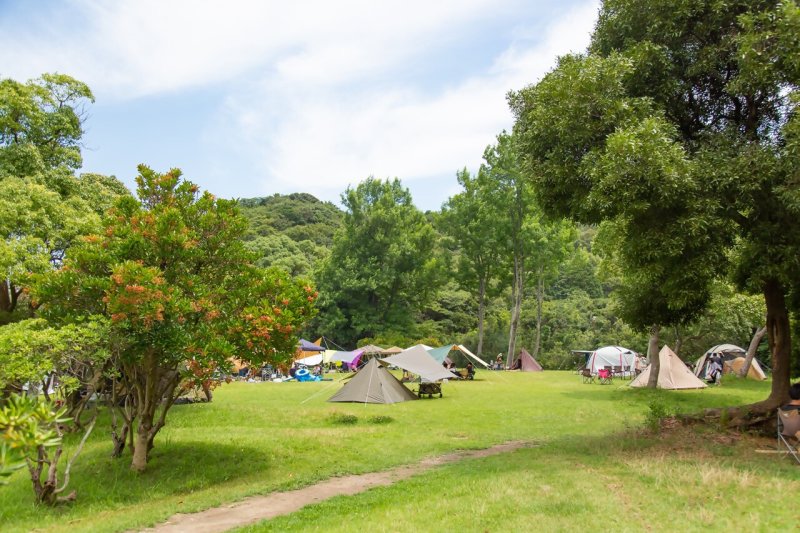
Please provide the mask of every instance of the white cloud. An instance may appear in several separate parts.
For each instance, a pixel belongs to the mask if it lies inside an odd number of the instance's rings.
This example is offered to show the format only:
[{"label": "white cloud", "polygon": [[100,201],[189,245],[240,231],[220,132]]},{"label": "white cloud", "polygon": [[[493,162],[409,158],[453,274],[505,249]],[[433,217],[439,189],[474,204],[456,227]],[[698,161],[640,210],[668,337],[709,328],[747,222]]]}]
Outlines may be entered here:
[{"label": "white cloud", "polygon": [[[512,123],[505,99],[506,92],[533,82],[553,66],[557,54],[585,49],[598,6],[596,0],[562,13],[553,23],[528,25],[535,13],[544,18],[553,11],[552,1],[541,0],[542,9],[526,0],[431,0],[261,2],[253,0],[73,0],[44,13],[28,7],[28,20],[0,20],[0,74],[22,80],[50,71],[66,72],[87,83],[104,104],[196,88],[212,89],[223,106],[203,132],[192,132],[201,139],[205,166],[219,181],[249,179],[249,184],[233,187],[240,196],[302,190],[333,199],[347,186],[369,175],[401,177],[406,183],[451,175],[464,166],[476,169],[485,146]],[[453,49],[461,55],[473,38],[478,45],[502,43],[494,60],[451,57],[459,66],[440,80],[435,68],[446,68]],[[228,176],[231,154],[248,164],[238,166],[256,174],[245,177]],[[531,35],[533,26],[547,28],[541,35]]]},{"label": "white cloud", "polygon": [[[248,152],[261,154],[264,176],[261,186],[263,192],[297,190],[300,183],[304,190],[332,199],[349,184],[353,184],[370,175],[381,177],[399,177],[406,183],[433,177],[452,176],[465,165],[474,170],[479,165],[483,150],[502,129],[511,129],[512,119],[505,100],[507,92],[534,82],[553,67],[557,56],[571,51],[580,52],[587,46],[598,6],[593,3],[564,14],[535,44],[515,43],[505,50],[485,72],[475,74],[455,85],[432,94],[415,87],[394,87],[391,91],[353,84],[338,89],[325,84],[295,84],[296,76],[279,74],[252,91],[232,99],[231,108],[241,128],[234,137]],[[324,55],[308,62],[318,61],[320,68],[327,59]],[[281,109],[277,112],[271,102],[280,102]],[[313,72],[315,68],[307,66],[305,72]],[[258,102],[267,102],[260,108]]]},{"label": "white cloud", "polygon": [[355,71],[371,69],[411,52],[448,26],[479,17],[492,8],[490,0],[394,1],[381,2],[349,1],[262,2],[243,0],[147,0],[127,1],[74,0],[56,12],[31,14],[31,20],[0,22],[0,62],[3,66],[3,75],[21,79],[34,77],[45,71],[67,72],[89,84],[97,93],[112,98],[127,98],[227,81],[253,68],[275,68],[286,81],[331,82],[350,80]]}]

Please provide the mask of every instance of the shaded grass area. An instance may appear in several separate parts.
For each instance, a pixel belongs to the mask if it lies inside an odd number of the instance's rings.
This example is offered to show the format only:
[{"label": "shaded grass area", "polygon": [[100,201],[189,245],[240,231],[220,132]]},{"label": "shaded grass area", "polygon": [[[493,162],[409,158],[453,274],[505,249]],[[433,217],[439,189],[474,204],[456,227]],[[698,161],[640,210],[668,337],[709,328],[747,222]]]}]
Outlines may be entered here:
[{"label": "shaded grass area", "polygon": [[[578,505],[588,492],[608,491],[595,484],[585,485],[593,476],[582,473],[590,465],[614,479],[631,468],[616,464],[605,451],[618,445],[620,432],[643,426],[651,402],[658,401],[671,411],[692,412],[704,407],[742,404],[767,397],[769,384],[731,379],[721,387],[697,391],[671,392],[628,389],[626,381],[607,386],[581,384],[579,377],[565,371],[536,374],[479,372],[477,381],[448,383],[444,387],[444,398],[390,405],[330,404],[324,401],[340,388],[342,383],[234,383],[218,389],[213,404],[176,405],[169,415],[167,427],[158,435],[152,461],[144,475],[129,471],[130,455],[116,461],[109,458],[111,447],[106,425],[100,423],[73,470],[72,488],[78,491],[77,503],[55,509],[34,507],[29,481],[23,473],[16,474],[8,487],[0,488],[0,530],[25,531],[36,528],[48,531],[116,531],[153,525],[178,512],[190,512],[235,501],[249,495],[300,487],[332,476],[377,471],[457,449],[483,448],[512,439],[541,443],[541,447],[516,453],[512,459],[495,458],[446,467],[420,479],[408,480],[408,491],[422,491],[437,510],[453,505],[452,514],[464,512],[465,504],[440,495],[432,487],[461,483],[439,477],[464,470],[467,482],[461,490],[479,495],[465,509],[485,504],[490,518],[496,505],[501,516],[514,501],[491,503],[497,492],[520,490],[527,494],[543,483],[554,491],[541,505],[555,505],[562,498]],[[544,471],[528,466],[544,459],[554,462]],[[628,446],[647,446],[653,439],[635,439]],[[437,519],[433,528],[450,527],[449,519]],[[373,491],[357,498],[377,498],[382,491]],[[473,528],[474,511],[468,512],[465,519]],[[476,468],[484,471],[474,479],[469,477]],[[79,437],[71,435],[69,443],[74,446]],[[347,503],[347,516],[356,511]]]}]

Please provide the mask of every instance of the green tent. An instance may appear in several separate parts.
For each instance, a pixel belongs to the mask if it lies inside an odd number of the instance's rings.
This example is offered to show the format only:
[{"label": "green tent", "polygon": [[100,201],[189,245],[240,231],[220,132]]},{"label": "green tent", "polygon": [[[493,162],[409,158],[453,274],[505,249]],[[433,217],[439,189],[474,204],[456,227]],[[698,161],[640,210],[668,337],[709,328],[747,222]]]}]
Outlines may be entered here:
[{"label": "green tent", "polygon": [[378,359],[373,358],[334,395],[327,401],[332,402],[349,402],[389,404],[418,399],[418,398],[385,368],[379,364]]}]

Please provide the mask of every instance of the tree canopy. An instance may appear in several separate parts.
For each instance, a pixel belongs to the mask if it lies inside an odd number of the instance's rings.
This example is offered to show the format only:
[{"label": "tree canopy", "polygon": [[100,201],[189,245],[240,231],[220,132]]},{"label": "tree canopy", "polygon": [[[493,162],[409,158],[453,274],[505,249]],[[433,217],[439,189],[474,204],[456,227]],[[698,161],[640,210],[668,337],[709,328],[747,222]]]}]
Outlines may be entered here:
[{"label": "tree canopy", "polygon": [[[796,60],[798,50],[796,2],[651,2],[645,8],[630,0],[604,1],[588,54],[561,58],[557,67],[540,82],[511,96],[527,173],[536,183],[540,199],[548,211],[584,222],[610,221],[617,245],[615,258],[621,262],[625,281],[621,298],[623,316],[636,324],[678,324],[695,318],[707,304],[711,279],[732,269],[740,286],[764,293],[773,357],[773,391],[765,406],[773,406],[787,398],[790,333],[785,297],[796,279],[800,226],[787,192],[797,180],[790,162],[795,113],[793,99],[797,89]],[[734,244],[730,269],[720,265],[721,251]]]},{"label": "tree canopy", "polygon": [[436,233],[424,215],[413,205],[410,193],[398,180],[383,180],[369,178],[354,188],[348,188],[341,198],[346,209],[342,228],[337,232],[330,255],[322,266],[318,276],[318,284],[321,293],[319,327],[338,341],[354,345],[359,338],[374,337],[383,332],[413,327],[415,318],[437,289],[440,264],[436,251]]},{"label": "tree canopy", "polygon": [[233,356],[253,364],[286,362],[293,356],[300,327],[313,316],[316,291],[304,280],[293,280],[279,270],[262,271],[253,265],[253,259],[241,239],[247,222],[238,214],[236,201],[218,199],[182,178],[178,169],[162,174],[140,165],[137,198],[122,196],[104,219],[102,233],[87,236],[69,254],[63,268],[40,276],[34,292],[43,316],[62,323],[79,322],[89,314],[106,317],[110,322],[110,351],[117,356],[115,363],[123,390],[134,410],[120,412],[125,420],[122,437],[137,424],[133,447],[133,469],[144,470],[155,436],[166,421],[166,413],[176,398],[176,389],[182,377],[198,371],[228,367]]}]

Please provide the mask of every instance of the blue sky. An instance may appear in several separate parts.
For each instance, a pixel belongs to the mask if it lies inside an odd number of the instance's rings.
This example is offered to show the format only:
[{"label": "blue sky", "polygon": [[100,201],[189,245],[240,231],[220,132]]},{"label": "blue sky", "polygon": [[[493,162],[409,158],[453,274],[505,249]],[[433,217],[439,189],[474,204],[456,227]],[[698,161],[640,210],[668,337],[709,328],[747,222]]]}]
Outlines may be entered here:
[{"label": "blue sky", "polygon": [[337,203],[342,190],[369,176],[401,178],[420,209],[436,209],[458,189],[454,173],[463,166],[476,171],[484,149],[501,130],[511,128],[512,119],[505,102],[506,93],[536,81],[553,66],[558,55],[586,48],[599,4],[594,1],[451,0],[360,2],[267,2],[228,0],[48,1],[0,0],[0,76],[24,81],[46,72],[64,72],[89,84],[96,97],[85,124],[84,171],[116,175],[131,188],[137,163],[145,163],[157,170],[180,167],[187,178],[221,197],[251,197],[303,191]]}]

